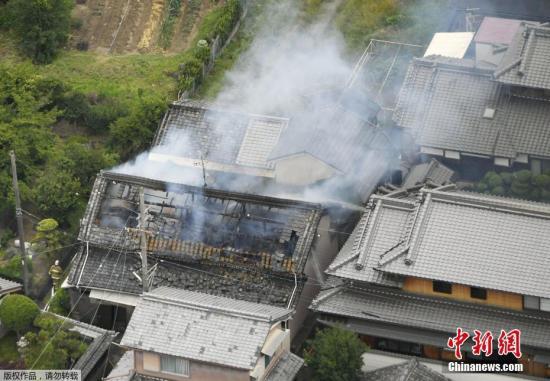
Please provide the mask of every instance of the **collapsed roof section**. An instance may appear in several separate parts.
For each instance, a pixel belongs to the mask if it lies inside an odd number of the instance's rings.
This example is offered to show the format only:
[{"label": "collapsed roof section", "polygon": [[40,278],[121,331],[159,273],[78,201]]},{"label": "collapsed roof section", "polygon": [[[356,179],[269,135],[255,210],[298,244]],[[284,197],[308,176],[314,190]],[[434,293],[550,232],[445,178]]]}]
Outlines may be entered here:
[{"label": "collapsed roof section", "polygon": [[548,255],[550,248],[546,235],[550,228],[550,207],[544,204],[453,190],[449,185],[431,190],[425,189],[415,192],[400,190],[385,196],[371,196],[368,208],[351,236],[327,271],[328,274],[343,278],[398,287],[403,276],[409,276],[444,281],[531,296],[546,297],[550,294],[550,282],[547,276],[550,266]]},{"label": "collapsed roof section", "polygon": [[[305,277],[299,275],[295,278],[293,274],[279,273],[275,274],[235,265],[231,263],[188,263],[162,259],[152,255],[148,259],[148,267],[151,272],[151,289],[163,286],[194,291],[241,300],[283,307],[294,306],[297,301],[305,282]],[[141,272],[141,260],[136,252],[103,248],[89,245],[82,247],[75,257],[68,279],[68,286],[93,290],[90,297],[126,305],[136,304],[129,300],[142,293]],[[94,290],[102,292],[95,293]]]},{"label": "collapsed roof section", "polygon": [[139,250],[140,232],[138,228],[139,214],[139,187],[144,189],[148,254],[156,257],[191,263],[229,263],[244,267],[286,273],[302,273],[309,254],[320,214],[320,205],[305,202],[223,191],[206,188],[172,184],[154,180],[119,174],[104,172],[97,177],[82,224],[79,239],[94,245],[134,251]]}]

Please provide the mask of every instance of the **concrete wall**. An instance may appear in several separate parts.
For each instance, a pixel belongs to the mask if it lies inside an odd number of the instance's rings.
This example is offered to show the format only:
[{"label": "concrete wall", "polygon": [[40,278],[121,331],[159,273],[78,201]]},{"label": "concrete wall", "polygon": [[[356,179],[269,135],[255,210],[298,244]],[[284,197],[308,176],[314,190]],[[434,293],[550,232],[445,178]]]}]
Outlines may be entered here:
[{"label": "concrete wall", "polygon": [[336,174],[336,170],[323,162],[308,154],[300,154],[277,160],[275,167],[275,174],[276,182],[298,186],[303,186],[317,182],[331,177]]},{"label": "concrete wall", "polygon": [[189,377],[168,373],[160,372],[160,358],[158,354],[149,352],[135,351],[135,369],[137,373],[150,376],[176,381],[250,381],[249,371],[220,366],[213,364],[194,361],[190,360],[190,370]]}]

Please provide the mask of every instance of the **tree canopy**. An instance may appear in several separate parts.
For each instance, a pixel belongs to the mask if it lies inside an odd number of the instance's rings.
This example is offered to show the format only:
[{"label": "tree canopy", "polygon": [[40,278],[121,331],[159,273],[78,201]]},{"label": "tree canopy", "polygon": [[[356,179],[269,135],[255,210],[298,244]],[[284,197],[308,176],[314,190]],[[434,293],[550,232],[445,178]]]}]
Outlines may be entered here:
[{"label": "tree canopy", "polygon": [[327,328],[317,332],[313,340],[308,342],[308,348],[305,352],[305,360],[307,364],[313,371],[315,380],[322,381],[354,381],[359,380],[361,367],[363,366],[362,354],[366,352],[368,348],[354,333],[340,328]]},{"label": "tree canopy", "polygon": [[27,55],[36,63],[44,64],[52,62],[58,51],[67,41],[70,30],[71,11],[73,6],[73,0],[10,0],[7,5],[8,25],[13,30],[20,41],[21,50]]},{"label": "tree canopy", "polygon": [[14,294],[5,297],[0,305],[0,320],[3,326],[10,330],[15,331],[18,335],[29,328],[40,311],[36,303],[27,296]]},{"label": "tree canopy", "polygon": [[535,175],[530,170],[523,170],[511,173],[507,172],[497,173],[493,171],[488,172],[480,182],[475,186],[474,190],[483,193],[487,193],[495,195],[511,197],[536,201],[550,202],[550,173]]}]

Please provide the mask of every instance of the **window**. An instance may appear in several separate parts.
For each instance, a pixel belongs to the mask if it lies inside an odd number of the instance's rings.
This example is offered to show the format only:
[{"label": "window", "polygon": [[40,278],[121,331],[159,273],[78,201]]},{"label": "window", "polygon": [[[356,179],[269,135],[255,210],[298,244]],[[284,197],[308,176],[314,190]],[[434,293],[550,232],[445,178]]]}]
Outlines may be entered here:
[{"label": "window", "polygon": [[439,281],[433,281],[433,290],[434,292],[450,294],[452,293],[452,284],[447,282]]},{"label": "window", "polygon": [[171,373],[180,375],[189,376],[190,365],[188,360],[172,356],[165,355],[161,355],[160,368],[161,372]]},{"label": "window", "polygon": [[532,296],[524,296],[523,299],[523,305],[524,309],[540,310],[540,298]]},{"label": "window", "polygon": [[264,367],[267,369],[271,361],[271,356],[266,355],[264,356],[265,358],[265,362]]},{"label": "window", "polygon": [[470,290],[470,297],[476,299],[486,300],[487,298],[487,290],[485,289],[473,287],[471,287]]}]

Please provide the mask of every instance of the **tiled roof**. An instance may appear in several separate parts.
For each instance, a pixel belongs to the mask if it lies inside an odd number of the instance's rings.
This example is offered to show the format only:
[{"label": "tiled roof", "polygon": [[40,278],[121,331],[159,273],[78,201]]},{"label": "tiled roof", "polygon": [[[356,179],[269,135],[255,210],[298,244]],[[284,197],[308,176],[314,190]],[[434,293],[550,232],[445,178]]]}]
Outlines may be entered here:
[{"label": "tiled roof", "polygon": [[[492,78],[493,69],[478,66],[471,60],[456,60],[433,57],[415,60],[410,65],[393,118],[399,126],[412,129],[417,143],[422,146],[458,151],[466,153],[490,156],[505,157],[514,159],[521,154],[550,157],[550,130],[548,126],[550,119],[550,99],[529,97],[513,92],[505,92]],[[484,117],[490,110],[494,110],[494,117]]]},{"label": "tiled roof", "polygon": [[475,35],[474,41],[480,43],[485,43],[497,45],[509,45],[512,41],[521,23],[520,20],[491,17],[484,17],[482,22]]},{"label": "tiled roof", "polygon": [[290,317],[291,310],[241,301],[194,292],[163,287],[145,294],[135,310],[120,345],[137,349],[176,356],[204,362],[214,363],[242,369],[253,369],[272,324]]},{"label": "tiled roof", "polygon": [[15,292],[21,289],[22,289],[22,285],[19,283],[3,278],[0,277],[0,294],[4,294],[12,292]]},{"label": "tiled roof", "polygon": [[[381,131],[362,116],[338,104],[334,104],[309,113],[305,117],[299,116],[292,120],[289,128],[284,131],[279,142],[267,159],[273,161],[298,154],[306,153],[328,164],[342,173],[347,173],[357,168],[365,158],[365,152],[371,150],[387,151],[389,146],[387,139],[383,136]],[[315,115],[313,120],[311,114]]]},{"label": "tiled roof", "polygon": [[504,57],[495,72],[495,77],[497,81],[508,84],[543,89],[550,89],[550,69],[548,65],[550,61],[550,25],[547,24],[541,25],[523,22],[515,36]]},{"label": "tiled roof", "polygon": [[304,360],[298,356],[289,352],[287,352],[281,355],[277,363],[271,370],[267,376],[263,381],[290,381],[294,380],[297,374],[303,365],[304,364]]},{"label": "tiled roof", "polygon": [[528,346],[539,348],[550,349],[550,318],[539,314],[520,312],[514,312],[498,308],[462,302],[453,301],[446,299],[420,296],[386,288],[374,287],[360,289],[351,289],[343,287],[335,292],[322,298],[317,298],[312,304],[311,308],[317,312],[368,321],[384,323],[437,332],[441,333],[441,345],[445,344],[448,337],[456,332],[456,328],[461,327],[464,331],[472,332],[476,329],[482,331],[500,332],[501,328],[507,331],[513,329],[520,329],[522,333],[522,344]]},{"label": "tiled roof", "polygon": [[416,201],[401,193],[402,198],[394,198],[392,194],[385,196],[372,196],[369,209],[365,212],[355,230],[327,270],[327,274],[349,279],[389,285],[400,285],[388,275],[412,276],[542,297],[550,297],[550,279],[547,275],[550,271],[550,241],[546,238],[550,228],[550,205],[506,198],[436,188],[432,190],[423,189],[418,193]]},{"label": "tiled roof", "polygon": [[288,119],[260,115],[246,114],[212,104],[187,100],[173,102],[156,134],[153,145],[158,146],[170,145],[173,141],[178,141],[178,156],[195,159],[207,159],[214,162],[226,164],[231,164],[270,169],[271,165],[265,160],[279,139],[280,134],[288,125]]},{"label": "tiled roof", "polygon": [[[268,303],[277,306],[287,306],[296,285],[293,276],[271,276],[267,273],[260,273],[229,265],[221,266],[210,266],[198,264],[181,263],[170,261],[159,261],[149,256],[149,269],[155,268],[152,280],[152,287],[166,286],[201,292],[254,302]],[[118,292],[129,294],[138,295],[142,293],[142,284],[134,274],[141,276],[141,261],[138,254],[134,253],[95,247],[90,245],[87,252],[85,248],[80,250],[75,259],[68,278],[68,282],[71,286]],[[304,282],[303,278],[299,277],[296,294],[299,295]],[[292,305],[296,302],[298,298],[293,298]]]},{"label": "tiled roof", "polygon": [[405,200],[386,198],[371,198],[367,206],[367,210],[362,216],[356,227],[332,263],[325,272],[328,274],[343,278],[372,283],[377,283],[395,287],[400,284],[398,280],[376,269],[381,254],[390,250],[403,240],[403,234],[409,223],[409,217],[414,208],[414,202]]},{"label": "tiled roof", "polygon": [[125,352],[108,375],[103,379],[110,381],[130,381],[135,373],[134,368],[134,351],[130,350]]},{"label": "tiled roof", "polygon": [[429,162],[416,165],[410,169],[402,184],[402,188],[408,188],[429,182],[438,185],[444,185],[451,182],[455,172],[433,158]]},{"label": "tiled roof", "polygon": [[450,379],[424,365],[419,363],[417,359],[413,357],[409,361],[399,364],[389,366],[365,373],[361,380],[365,381],[450,381]]},{"label": "tiled roof", "polygon": [[550,297],[550,279],[547,275],[550,271],[550,242],[547,237],[550,230],[550,204],[538,204],[496,197],[479,197],[475,194],[458,193],[433,190],[423,192],[422,204],[417,207],[418,212],[410,231],[410,235],[407,241],[381,257],[378,269],[389,273],[433,279],[533,296]]}]

